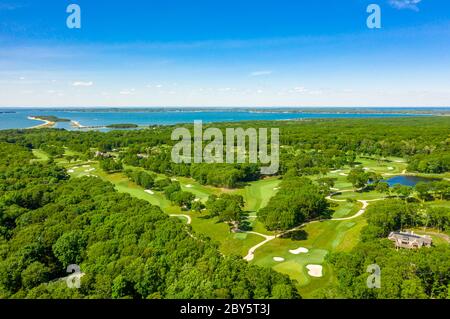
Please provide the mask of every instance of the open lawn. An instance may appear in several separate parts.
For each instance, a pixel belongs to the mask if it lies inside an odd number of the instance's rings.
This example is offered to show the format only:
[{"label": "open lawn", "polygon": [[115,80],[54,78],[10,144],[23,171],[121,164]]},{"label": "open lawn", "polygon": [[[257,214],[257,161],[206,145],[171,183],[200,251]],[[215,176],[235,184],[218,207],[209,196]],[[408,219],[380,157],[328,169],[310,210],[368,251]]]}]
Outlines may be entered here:
[{"label": "open lawn", "polygon": [[362,209],[362,203],[358,202],[348,202],[346,201],[342,202],[338,202],[332,201],[330,202],[331,206],[331,210],[333,211],[332,218],[344,218],[349,217],[355,215],[358,211]]},{"label": "open lawn", "polygon": [[236,233],[232,233],[229,226],[227,224],[218,222],[217,218],[211,218],[197,214],[192,214],[192,228],[197,232],[205,235],[209,237],[214,241],[218,242],[220,251],[225,255],[238,255],[244,257],[247,253],[249,248],[255,245],[263,240],[263,237],[254,234]]},{"label": "open lawn", "polygon": [[371,171],[375,172],[379,174],[387,174],[385,173],[394,174],[401,174],[407,167],[407,163],[402,159],[397,158],[393,158],[388,160],[379,160],[371,158],[361,157],[356,158],[357,165],[363,168],[367,168],[370,172]]},{"label": "open lawn", "polygon": [[179,177],[175,178],[180,182],[181,187],[183,191],[190,192],[192,193],[203,202],[206,202],[209,196],[215,194],[215,195],[219,195],[221,193],[219,188],[217,188],[210,186],[206,186],[202,185],[191,178]]},{"label": "open lawn", "polygon": [[281,180],[277,178],[267,178],[262,180],[251,182],[243,189],[236,190],[235,193],[239,194],[243,196],[246,204],[245,209],[248,211],[257,211],[262,208],[266,206],[271,197],[275,195],[277,191],[277,188],[281,182]]},{"label": "open lawn", "polygon": [[355,200],[372,200],[386,197],[386,194],[383,194],[376,191],[364,191],[360,192],[344,192],[333,196],[333,199],[340,200],[352,199]]},{"label": "open lawn", "polygon": [[[269,267],[286,274],[297,281],[301,294],[306,298],[312,298],[319,288],[323,288],[327,285],[332,285],[335,279],[330,266],[326,264],[325,257],[328,253],[336,251],[349,251],[356,245],[359,240],[359,235],[362,228],[366,224],[365,219],[361,218],[345,221],[329,221],[317,222],[308,224],[300,230],[291,234],[291,238],[277,238],[267,243],[255,252],[255,257],[252,263],[262,266]],[[317,264],[323,266],[323,278],[314,278],[309,275],[306,266],[310,264]],[[294,250],[300,247],[304,247],[310,250],[308,253],[303,253],[296,255],[290,253],[289,250]],[[275,262],[272,257],[280,257],[284,258],[284,262]]]},{"label": "open lawn", "polygon": [[50,158],[47,153],[39,149],[33,149],[32,152],[36,159],[32,160],[33,161],[37,162],[42,161],[46,161]]}]

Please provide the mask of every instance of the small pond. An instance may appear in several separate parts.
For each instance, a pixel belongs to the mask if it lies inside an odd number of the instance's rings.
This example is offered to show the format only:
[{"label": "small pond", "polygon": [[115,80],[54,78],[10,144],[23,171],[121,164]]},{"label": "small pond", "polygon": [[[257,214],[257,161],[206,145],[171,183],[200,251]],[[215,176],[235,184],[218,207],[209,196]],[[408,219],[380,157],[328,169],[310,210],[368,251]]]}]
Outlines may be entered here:
[{"label": "small pond", "polygon": [[436,178],[431,178],[415,176],[408,176],[403,175],[399,176],[395,176],[387,180],[382,181],[388,183],[390,187],[392,187],[397,184],[401,184],[401,185],[414,187],[417,184],[421,182],[429,183],[441,180]]}]

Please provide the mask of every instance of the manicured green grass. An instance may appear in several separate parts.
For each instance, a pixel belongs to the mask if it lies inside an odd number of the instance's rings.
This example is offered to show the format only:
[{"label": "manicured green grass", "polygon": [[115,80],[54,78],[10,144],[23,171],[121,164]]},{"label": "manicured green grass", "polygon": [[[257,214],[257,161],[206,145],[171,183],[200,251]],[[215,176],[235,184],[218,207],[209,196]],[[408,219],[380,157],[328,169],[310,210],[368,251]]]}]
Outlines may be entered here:
[{"label": "manicured green grass", "polygon": [[450,209],[450,201],[444,200],[436,200],[438,201],[434,201],[427,204],[433,207],[445,207]]},{"label": "manicured green grass", "polygon": [[333,199],[342,200],[348,199],[361,200],[371,200],[381,198],[385,198],[387,194],[383,194],[376,191],[367,191],[369,192],[363,191],[365,192],[346,192],[333,196]]},{"label": "manicured green grass", "polygon": [[[304,238],[299,235],[301,239],[287,238],[277,238],[258,249],[255,253],[255,258],[252,263],[262,266],[269,267],[286,274],[298,282],[299,289],[303,297],[308,298],[312,298],[317,293],[318,289],[333,285],[335,279],[330,266],[326,264],[325,257],[328,253],[336,251],[350,251],[358,242],[361,229],[366,223],[364,218],[361,217],[353,220],[343,221],[327,221],[311,223],[302,228]],[[323,277],[319,278],[314,278],[308,275],[306,267],[309,264],[318,264],[323,266]],[[292,255],[288,250],[294,250],[300,247],[304,247],[310,250],[307,254]],[[273,260],[273,257],[281,257],[286,260],[280,263]]]},{"label": "manicured green grass", "polygon": [[362,208],[362,204],[359,202],[336,202],[332,201],[331,204],[331,209],[333,212],[332,218],[342,218],[349,217],[354,215]]},{"label": "manicured green grass", "polygon": [[384,160],[379,161],[375,159],[358,157],[356,161],[362,168],[367,168],[371,171],[381,174],[389,173],[390,174],[397,174],[401,173],[406,169],[407,165],[405,162],[395,162],[398,161],[404,161],[403,159],[393,158],[392,161],[382,161]]},{"label": "manicured green grass", "polygon": [[209,237],[214,241],[218,242],[220,251],[225,255],[238,255],[243,257],[247,254],[249,249],[253,246],[264,240],[264,238],[260,236],[252,234],[241,234],[232,233],[229,226],[224,223],[218,222],[217,218],[210,218],[196,214],[192,214],[192,228],[197,232],[205,235]]},{"label": "manicured green grass", "polygon": [[240,189],[234,192],[243,196],[246,203],[245,209],[248,211],[257,211],[262,208],[266,206],[271,197],[275,195],[278,187],[281,181],[277,178],[267,178],[262,180],[251,182],[244,189]]},{"label": "manicured green grass", "polygon": [[37,162],[42,161],[46,162],[49,158],[48,154],[45,152],[39,149],[33,149],[32,152],[36,158],[37,159],[31,160]]},{"label": "manicured green grass", "polygon": [[206,186],[202,185],[191,178],[179,177],[175,178],[180,182],[181,187],[183,191],[190,192],[192,193],[203,202],[206,202],[209,196],[214,194],[218,196],[221,192],[219,188],[212,187],[210,186]]}]

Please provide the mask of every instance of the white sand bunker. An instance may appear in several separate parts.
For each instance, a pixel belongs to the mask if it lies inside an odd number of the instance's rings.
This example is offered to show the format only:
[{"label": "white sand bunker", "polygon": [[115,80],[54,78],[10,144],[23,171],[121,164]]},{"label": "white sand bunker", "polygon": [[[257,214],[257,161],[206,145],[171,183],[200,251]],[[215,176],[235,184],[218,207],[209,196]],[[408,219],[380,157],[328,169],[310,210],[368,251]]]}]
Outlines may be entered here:
[{"label": "white sand bunker", "polygon": [[171,178],[171,181],[179,181],[175,178]]},{"label": "white sand bunker", "polygon": [[272,190],[276,191],[280,189],[279,187],[272,188],[274,189]]},{"label": "white sand bunker", "polygon": [[281,257],[274,257],[273,260],[277,262],[281,262],[285,261],[285,259]]},{"label": "white sand bunker", "polygon": [[85,168],[89,168],[91,166],[89,165],[84,165],[81,167]]},{"label": "white sand bunker", "polygon": [[394,167],[389,167],[386,169],[390,170],[394,170]]},{"label": "white sand bunker", "polygon": [[145,190],[145,192],[151,195],[152,195],[155,193],[151,190]]},{"label": "white sand bunker", "polygon": [[199,198],[195,198],[194,201],[195,202],[199,202],[201,200]]},{"label": "white sand bunker", "polygon": [[323,276],[322,272],[323,268],[321,265],[307,265],[306,267],[308,270],[308,274],[313,277],[321,277]]},{"label": "white sand bunker", "polygon": [[74,171],[75,170],[71,169],[66,172],[70,173],[74,173]]},{"label": "white sand bunker", "polygon": [[194,187],[190,184],[185,185],[186,188],[190,188]]},{"label": "white sand bunker", "polygon": [[295,250],[289,250],[290,253],[296,255],[300,254],[301,253],[307,253],[310,251],[307,248],[301,247]]},{"label": "white sand bunker", "polygon": [[341,176],[348,176],[348,174],[342,173],[338,174]]}]

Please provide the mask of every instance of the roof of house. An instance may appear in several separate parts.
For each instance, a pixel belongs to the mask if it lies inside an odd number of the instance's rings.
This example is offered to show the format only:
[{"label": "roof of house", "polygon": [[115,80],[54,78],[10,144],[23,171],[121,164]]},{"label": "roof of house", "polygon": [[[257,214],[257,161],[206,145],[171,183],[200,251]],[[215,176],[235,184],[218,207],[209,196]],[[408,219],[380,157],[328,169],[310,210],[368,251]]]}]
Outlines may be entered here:
[{"label": "roof of house", "polygon": [[432,241],[431,237],[427,236],[421,236],[413,233],[405,232],[391,232],[388,239],[405,240],[412,242],[417,241],[426,244],[430,244],[433,242]]}]

